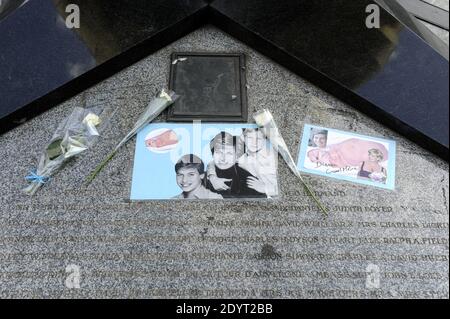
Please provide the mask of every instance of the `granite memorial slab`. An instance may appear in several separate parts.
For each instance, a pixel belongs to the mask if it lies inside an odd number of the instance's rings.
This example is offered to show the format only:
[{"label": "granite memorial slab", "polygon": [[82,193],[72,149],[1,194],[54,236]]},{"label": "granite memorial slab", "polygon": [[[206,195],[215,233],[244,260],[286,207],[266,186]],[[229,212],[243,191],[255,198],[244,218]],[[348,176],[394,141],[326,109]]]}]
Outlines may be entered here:
[{"label": "granite memorial slab", "polygon": [[[79,6],[83,21],[79,29],[68,29],[65,25],[67,1],[46,0],[28,2],[5,15],[0,22],[0,46],[3,50],[0,61],[1,129],[4,132],[91,86],[205,24],[210,23],[220,28],[318,86],[448,161],[448,61],[425,41],[428,37],[401,17],[410,17],[401,7],[389,7],[398,19],[380,7],[380,28],[366,28],[367,7],[376,3],[371,1],[280,1],[271,0],[257,1],[247,0],[243,1],[201,0],[140,1],[122,0],[112,2],[98,1],[69,1]],[[446,49],[436,41],[435,49]]]},{"label": "granite memorial slab", "polygon": [[[6,298],[342,298],[449,298],[449,171],[447,162],[369,117],[216,28],[208,26],[195,31],[102,82],[0,136],[0,224],[0,297]],[[249,115],[257,110],[270,109],[291,152],[296,154],[305,123],[393,140],[397,142],[396,185],[393,191],[311,175],[303,175],[330,212],[328,219],[323,217],[296,177],[283,162],[279,161],[280,200],[228,202],[224,201],[129,201],[135,143],[126,144],[89,186],[83,187],[84,179],[128,131],[156,91],[168,83],[170,72],[168,65],[172,52],[196,52],[206,48],[211,52],[242,52],[247,56],[246,66]],[[24,178],[51,137],[55,128],[75,107],[106,104],[118,110],[95,149],[70,163],[33,198],[23,194],[20,189],[26,185]],[[166,121],[163,114],[156,122]]]}]

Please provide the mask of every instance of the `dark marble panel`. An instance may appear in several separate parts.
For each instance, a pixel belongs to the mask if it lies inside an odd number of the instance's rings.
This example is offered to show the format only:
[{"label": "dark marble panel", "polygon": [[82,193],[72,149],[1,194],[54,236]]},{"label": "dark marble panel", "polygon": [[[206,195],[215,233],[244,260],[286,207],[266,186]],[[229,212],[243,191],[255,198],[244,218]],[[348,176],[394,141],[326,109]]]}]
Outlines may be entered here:
[{"label": "dark marble panel", "polygon": [[28,1],[29,0],[4,0],[0,1],[0,21],[20,7]]},{"label": "dark marble panel", "polygon": [[448,61],[433,49],[412,31],[386,11],[381,8],[381,29],[368,29],[365,24],[366,16],[366,7],[372,1],[323,0],[307,1],[287,0],[283,1],[271,0],[216,0],[210,5],[215,9],[213,21],[227,32],[257,49],[283,65],[385,124],[444,158],[448,159],[449,133],[449,93]]},{"label": "dark marble panel", "polygon": [[[409,28],[386,11],[382,9],[380,29],[367,29],[364,22],[366,18],[365,8],[372,1],[324,0],[216,0],[212,1],[194,0],[59,0],[19,1],[4,0],[8,7],[3,7],[0,20],[0,132],[4,132],[25,120],[63,101],[139,60],[208,22],[212,23],[305,78],[423,146],[448,160],[448,61],[438,53]],[[81,11],[81,28],[70,30],[65,27],[65,6],[70,3],[79,4]]]},{"label": "dark marble panel", "polygon": [[[398,0],[373,0],[376,2],[388,11],[401,22],[413,31],[431,46],[438,52],[448,60],[449,60],[449,48],[447,44],[443,41],[419,20],[405,9]],[[425,5],[428,4],[425,2],[421,2]]]},{"label": "dark marble panel", "polygon": [[[203,12],[206,5],[202,0],[98,0],[94,1],[82,0],[40,0],[26,2],[21,7],[10,5],[0,21],[0,117],[2,121],[0,130],[4,132],[24,120],[45,110],[94,84],[194,30],[204,23]],[[79,5],[81,21],[79,29],[68,29],[65,24],[66,16],[65,7],[71,3]]]}]

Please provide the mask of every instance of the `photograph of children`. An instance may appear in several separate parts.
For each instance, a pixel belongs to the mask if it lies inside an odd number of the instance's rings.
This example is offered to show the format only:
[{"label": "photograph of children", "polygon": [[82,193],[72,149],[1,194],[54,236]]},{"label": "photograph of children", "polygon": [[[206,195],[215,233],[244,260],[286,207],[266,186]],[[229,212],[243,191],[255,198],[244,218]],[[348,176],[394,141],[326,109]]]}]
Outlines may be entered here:
[{"label": "photograph of children", "polygon": [[205,199],[214,200],[238,198],[242,199],[269,198],[278,196],[277,157],[269,142],[254,124],[216,124],[204,123],[188,124],[161,123],[148,125],[137,136],[131,193],[131,200],[182,199]]},{"label": "photograph of children", "polygon": [[301,171],[358,183],[389,189],[394,189],[395,185],[395,141],[377,138],[326,128],[309,125],[305,125],[301,146],[299,154],[297,168]]}]

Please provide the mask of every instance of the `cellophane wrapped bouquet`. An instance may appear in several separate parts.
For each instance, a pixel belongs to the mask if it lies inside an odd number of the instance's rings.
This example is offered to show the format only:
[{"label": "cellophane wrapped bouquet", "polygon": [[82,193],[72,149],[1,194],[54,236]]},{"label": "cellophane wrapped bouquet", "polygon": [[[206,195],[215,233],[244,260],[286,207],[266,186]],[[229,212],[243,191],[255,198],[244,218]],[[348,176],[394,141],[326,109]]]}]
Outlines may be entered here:
[{"label": "cellophane wrapped bouquet", "polygon": [[58,126],[52,137],[41,155],[36,168],[30,171],[26,179],[30,184],[22,190],[27,194],[33,195],[45,184],[49,181],[54,174],[62,167],[64,163],[76,156],[90,149],[97,141],[100,135],[99,131],[103,130],[105,123],[112,115],[111,109],[103,106],[95,106],[86,108],[80,107],[75,107],[69,116],[63,121]]}]

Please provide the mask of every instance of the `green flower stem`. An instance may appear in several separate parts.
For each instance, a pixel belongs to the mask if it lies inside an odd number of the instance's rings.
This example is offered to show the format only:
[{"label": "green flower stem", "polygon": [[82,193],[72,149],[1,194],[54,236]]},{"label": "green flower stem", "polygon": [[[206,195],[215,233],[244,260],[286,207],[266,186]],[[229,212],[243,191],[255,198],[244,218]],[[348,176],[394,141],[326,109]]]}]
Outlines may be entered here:
[{"label": "green flower stem", "polygon": [[116,149],[111,152],[108,155],[94,170],[88,177],[86,180],[86,185],[89,185],[96,177],[100,172],[115,155],[116,154],[118,149]]},{"label": "green flower stem", "polygon": [[327,210],[320,201],[309,186],[303,179],[299,173],[299,175],[300,179],[306,191],[313,199],[316,203],[325,217],[328,217],[328,212]]}]

